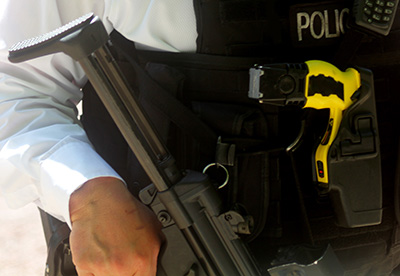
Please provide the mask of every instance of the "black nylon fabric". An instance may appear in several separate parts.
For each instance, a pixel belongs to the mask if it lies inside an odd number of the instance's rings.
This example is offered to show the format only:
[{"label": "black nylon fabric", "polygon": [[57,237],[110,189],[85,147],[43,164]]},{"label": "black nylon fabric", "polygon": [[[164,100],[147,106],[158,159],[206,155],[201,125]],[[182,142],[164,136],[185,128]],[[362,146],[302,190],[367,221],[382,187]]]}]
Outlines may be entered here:
[{"label": "black nylon fabric", "polygon": [[[238,166],[229,169],[233,179],[229,189],[221,191],[221,195],[230,199],[225,203],[230,207],[235,201],[240,203],[237,208],[245,207],[258,221],[258,237],[250,243],[264,269],[268,267],[278,247],[310,242],[305,236],[289,159],[283,150],[296,136],[303,113],[297,109],[287,109],[283,111],[275,107],[261,105],[247,98],[248,82],[248,69],[257,59],[259,64],[278,62],[301,62],[311,59],[320,59],[335,63],[334,56],[344,36],[336,37],[331,41],[316,40],[306,46],[294,43],[292,25],[290,17],[294,6],[301,8],[305,1],[229,0],[194,0],[199,36],[197,42],[198,47],[196,55],[142,52],[137,53],[140,63],[146,71],[156,82],[178,98],[228,143],[235,143],[239,149]],[[345,66],[357,65],[372,69],[375,79],[375,88],[382,155],[384,218],[382,224],[358,229],[346,229],[335,226],[331,206],[325,202],[316,202],[310,176],[309,154],[305,148],[296,153],[314,241],[317,246],[330,243],[347,270],[346,275],[389,275],[399,262],[394,204],[395,169],[399,136],[398,120],[400,116],[399,102],[400,54],[398,48],[400,21],[399,15],[394,24],[393,31],[385,38],[364,36],[361,45]],[[84,92],[84,111],[83,122],[88,135],[98,151],[127,181],[135,194],[150,182],[147,178],[102,105],[88,86]],[[165,119],[165,115],[141,97],[142,101],[163,133],[168,146],[177,159],[179,167],[200,170],[216,158],[212,155],[202,153],[201,144],[194,141],[192,137]],[[120,64],[129,75],[129,80],[140,96],[148,86],[137,78],[137,74],[120,54]],[[160,68],[179,72],[179,78],[174,80],[161,78],[165,71],[159,72]],[[340,3],[341,7],[351,7],[351,1],[329,1],[329,4]],[[316,113],[311,116],[314,121],[323,122],[324,114]],[[305,4],[317,4],[321,1],[309,1]],[[249,110],[253,111],[251,116],[246,115]],[[306,138],[316,139],[315,135]],[[227,116],[230,111],[234,116]]]}]

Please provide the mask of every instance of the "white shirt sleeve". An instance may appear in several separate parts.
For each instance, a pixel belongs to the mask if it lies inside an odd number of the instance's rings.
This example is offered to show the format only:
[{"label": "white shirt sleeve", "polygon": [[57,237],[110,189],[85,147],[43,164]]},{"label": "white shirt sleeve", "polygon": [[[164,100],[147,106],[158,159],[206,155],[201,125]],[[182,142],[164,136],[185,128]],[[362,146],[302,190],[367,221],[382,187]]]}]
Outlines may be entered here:
[{"label": "white shirt sleeve", "polygon": [[192,1],[182,0],[171,1],[161,0],[106,0],[102,1],[90,0],[2,0],[0,4],[0,192],[6,199],[10,207],[17,208],[33,202],[57,218],[70,224],[69,213],[69,200],[71,193],[88,180],[102,176],[119,177],[115,171],[94,151],[77,118],[76,104],[81,100],[81,88],[86,82],[85,74],[77,63],[64,54],[56,54],[17,64],[11,64],[7,59],[9,47],[16,42],[48,32],[89,12],[94,12],[102,19],[108,31],[116,29],[128,38],[148,47],[169,51],[195,51],[196,28]]}]

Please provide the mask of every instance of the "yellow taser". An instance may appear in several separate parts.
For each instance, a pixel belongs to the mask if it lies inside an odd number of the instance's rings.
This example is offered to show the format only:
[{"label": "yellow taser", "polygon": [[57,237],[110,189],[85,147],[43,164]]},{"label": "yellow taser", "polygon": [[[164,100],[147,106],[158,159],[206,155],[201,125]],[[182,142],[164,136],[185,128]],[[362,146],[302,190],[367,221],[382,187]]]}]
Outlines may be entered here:
[{"label": "yellow taser", "polygon": [[[306,102],[303,108],[324,109],[329,109],[329,119],[327,128],[324,135],[319,144],[315,153],[315,167],[318,182],[328,184],[329,180],[328,163],[328,153],[331,146],[337,135],[342,119],[344,110],[350,107],[355,100],[353,96],[356,91],[360,88],[361,84],[360,75],[356,69],[350,68],[343,72],[333,65],[324,61],[314,60],[306,62],[309,71],[305,80],[305,92]],[[328,81],[331,85],[327,86]]]}]

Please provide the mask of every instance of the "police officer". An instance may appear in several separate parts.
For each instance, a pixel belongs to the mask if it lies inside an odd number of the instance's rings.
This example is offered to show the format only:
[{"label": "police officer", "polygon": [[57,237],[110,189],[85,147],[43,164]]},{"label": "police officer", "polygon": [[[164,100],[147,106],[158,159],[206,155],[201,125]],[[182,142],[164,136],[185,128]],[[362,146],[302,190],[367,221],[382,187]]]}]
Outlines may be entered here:
[{"label": "police officer", "polygon": [[[160,227],[150,212],[126,191],[124,182],[135,189],[137,180],[146,185],[145,177],[137,174],[135,160],[122,144],[117,132],[112,135],[113,127],[101,121],[103,114],[95,98],[89,92],[85,93],[84,125],[96,149],[113,168],[106,164],[93,149],[74,112],[74,104],[80,100],[85,78],[81,69],[67,57],[59,54],[12,66],[6,59],[8,47],[15,42],[49,31],[92,10],[100,16],[109,32],[117,31],[129,40],[136,42],[137,49],[204,54],[200,58],[219,56],[230,57],[262,57],[271,62],[297,62],[309,59],[320,59],[334,62],[333,58],[347,29],[345,23],[352,7],[349,3],[338,1],[319,3],[268,1],[174,1],[167,6],[161,1],[88,1],[71,6],[71,2],[63,1],[32,3],[22,0],[4,1],[1,22],[2,51],[1,70],[3,75],[0,89],[2,132],[0,157],[2,176],[1,188],[11,206],[18,207],[33,201],[52,215],[71,225],[71,247],[74,261],[79,275],[155,275],[157,256],[161,241]],[[332,241],[349,273],[373,273],[369,275],[386,275],[397,266],[394,248],[397,243],[394,220],[383,226],[363,231],[342,232],[338,230],[323,233],[318,239]],[[383,53],[396,53],[385,41],[366,37],[366,46],[361,45],[358,55],[350,56],[346,63],[377,67],[378,76],[387,62],[392,68],[390,78],[384,78],[390,87],[396,78],[395,62],[386,56],[385,63],[377,58],[364,59],[373,51]],[[184,93],[190,92],[191,97],[183,96],[197,110],[203,110],[210,94],[208,86],[199,92],[188,84]],[[178,151],[178,161],[186,167],[200,168],[191,158],[184,158],[188,154],[197,156],[198,150]],[[360,242],[349,243],[350,252],[339,241],[341,235],[358,238]],[[362,254],[365,248],[378,253],[373,257]],[[222,93],[217,101],[231,101],[229,95]],[[146,93],[146,87],[138,78],[141,96]],[[391,114],[384,118],[384,123],[393,123]],[[361,257],[346,261],[356,251]],[[397,137],[395,132],[389,145],[394,146]],[[392,185],[393,176],[389,171],[388,186]],[[146,61],[152,59],[151,55],[139,58]],[[250,135],[245,125],[242,134]],[[227,87],[227,82],[221,79],[221,86]],[[147,64],[160,63],[157,58]],[[389,154],[388,160],[392,162],[395,157]],[[379,238],[370,240],[369,233]],[[249,199],[240,198],[245,204]],[[174,137],[179,143],[182,137]],[[151,66],[146,69],[151,73]]]},{"label": "police officer", "polygon": [[72,230],[70,239],[73,258],[79,275],[155,275],[157,257],[162,238],[159,224],[152,213],[127,191],[124,181],[94,150],[78,120],[75,105],[82,97],[80,89],[86,81],[83,71],[67,56],[59,54],[13,66],[7,59],[7,49],[18,41],[50,31],[89,12],[94,12],[101,17],[110,32],[114,27],[128,37],[146,46],[166,51],[189,51],[194,49],[196,32],[192,4],[188,1],[174,1],[167,6],[161,1],[77,1],[73,3],[69,1],[2,1],[1,6],[1,112],[1,191],[10,206],[16,208],[32,202],[57,218],[68,223]]}]

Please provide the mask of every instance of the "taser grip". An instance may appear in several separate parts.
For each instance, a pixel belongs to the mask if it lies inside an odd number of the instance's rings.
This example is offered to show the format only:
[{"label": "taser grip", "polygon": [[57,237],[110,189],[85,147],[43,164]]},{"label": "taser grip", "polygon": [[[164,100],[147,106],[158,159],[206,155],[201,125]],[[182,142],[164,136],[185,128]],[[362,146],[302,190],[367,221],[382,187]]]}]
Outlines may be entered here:
[{"label": "taser grip", "polygon": [[[305,87],[305,94],[307,101],[303,108],[324,109],[329,108],[329,122],[325,133],[315,152],[315,159],[314,164],[318,183],[329,184],[328,159],[328,153],[331,146],[336,137],[342,120],[343,112],[353,104],[353,95],[361,86],[360,74],[357,70],[350,68],[343,72],[333,65],[323,61],[316,60],[306,61],[309,72],[306,78]],[[322,81],[331,83],[329,92],[325,91],[317,83]],[[327,85],[320,85],[323,87]]]}]

